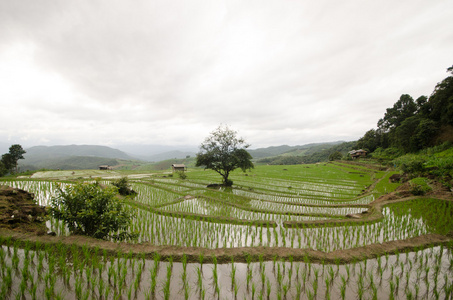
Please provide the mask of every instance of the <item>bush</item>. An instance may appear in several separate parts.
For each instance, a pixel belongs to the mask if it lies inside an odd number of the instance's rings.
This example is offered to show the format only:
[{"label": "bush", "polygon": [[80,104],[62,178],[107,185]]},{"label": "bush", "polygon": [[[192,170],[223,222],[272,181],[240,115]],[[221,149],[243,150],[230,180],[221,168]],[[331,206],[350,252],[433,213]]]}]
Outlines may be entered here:
[{"label": "bush", "polygon": [[411,193],[414,195],[423,195],[432,190],[432,188],[428,185],[427,178],[423,177],[418,177],[409,181],[411,188]]},{"label": "bush", "polygon": [[98,182],[94,183],[80,183],[64,188],[58,187],[58,192],[56,197],[52,198],[50,212],[56,219],[61,220],[65,223],[72,234],[78,234],[85,235],[100,239],[104,239],[111,238],[117,240],[122,240],[134,237],[126,231],[131,222],[131,215],[130,211],[117,196],[118,194],[118,189],[112,185],[102,189]]},{"label": "bush", "polygon": [[137,194],[129,185],[127,177],[123,177],[111,183],[118,188],[118,192],[120,195],[127,196],[135,195]]},{"label": "bush", "polygon": [[178,171],[177,173],[179,177],[179,178],[183,180],[187,178],[187,174],[183,171]]},{"label": "bush", "polygon": [[403,156],[398,158],[393,161],[395,165],[399,167],[404,173],[415,174],[420,174],[425,171],[425,166],[426,160],[424,157],[415,155],[405,155]]}]

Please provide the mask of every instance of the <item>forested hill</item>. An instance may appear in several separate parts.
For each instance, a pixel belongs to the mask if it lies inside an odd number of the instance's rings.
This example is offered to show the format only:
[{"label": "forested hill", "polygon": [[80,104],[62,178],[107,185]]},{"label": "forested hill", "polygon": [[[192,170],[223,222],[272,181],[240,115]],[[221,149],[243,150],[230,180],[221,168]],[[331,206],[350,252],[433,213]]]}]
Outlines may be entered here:
[{"label": "forested hill", "polygon": [[[258,159],[257,163],[277,165],[285,165],[309,163],[313,163],[335,159],[339,159],[347,156],[347,152],[354,148],[356,144],[356,140],[351,142],[339,142],[316,144],[312,144],[301,146],[296,146],[290,150],[274,156],[270,156]],[[336,154],[335,158],[331,156]],[[253,157],[256,158],[251,151]]]},{"label": "forested hill", "polygon": [[62,146],[37,146],[25,149],[24,159],[19,161],[19,165],[22,170],[34,170],[43,168],[52,169],[85,169],[98,168],[99,165],[117,165],[118,163],[117,159],[128,160],[133,160],[134,158],[119,150],[105,146],[91,145],[66,145]]},{"label": "forested hill", "polygon": [[[433,92],[429,98],[425,96],[421,96],[414,100],[409,94],[403,94],[393,107],[387,108],[383,118],[377,122],[377,129],[372,129],[366,132],[364,136],[358,140],[357,147],[365,149],[372,152],[378,149],[380,151],[398,152],[401,154],[414,152],[446,142],[453,142],[453,76],[449,76],[437,84]],[[447,69],[448,73],[453,74],[453,66]]]},{"label": "forested hill", "polygon": [[288,156],[299,156],[312,154],[326,149],[339,144],[343,143],[343,141],[338,141],[336,142],[318,143],[314,143],[302,145],[294,146],[283,145],[279,146],[273,146],[265,148],[260,148],[251,150],[250,148],[246,150],[251,154],[254,159],[258,159],[268,157],[273,157],[281,155]]}]

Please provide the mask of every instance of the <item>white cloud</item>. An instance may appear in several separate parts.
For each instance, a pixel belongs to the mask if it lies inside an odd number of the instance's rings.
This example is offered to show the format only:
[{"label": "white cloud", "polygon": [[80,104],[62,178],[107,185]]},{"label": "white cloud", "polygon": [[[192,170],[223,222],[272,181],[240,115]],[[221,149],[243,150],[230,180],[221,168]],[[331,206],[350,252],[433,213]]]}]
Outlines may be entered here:
[{"label": "white cloud", "polygon": [[130,2],[101,0],[68,2],[7,0],[0,3],[0,113],[0,140],[13,137],[37,143],[76,143],[119,144],[130,143],[157,144],[198,144],[220,123],[230,124],[254,146],[303,143],[358,138],[375,125],[389,107],[405,92],[415,97],[432,93],[435,83],[446,77],[445,69],[452,64],[453,38],[449,25],[453,15],[453,4],[450,0],[420,1],[318,1],[314,2],[284,1],[138,1]]}]

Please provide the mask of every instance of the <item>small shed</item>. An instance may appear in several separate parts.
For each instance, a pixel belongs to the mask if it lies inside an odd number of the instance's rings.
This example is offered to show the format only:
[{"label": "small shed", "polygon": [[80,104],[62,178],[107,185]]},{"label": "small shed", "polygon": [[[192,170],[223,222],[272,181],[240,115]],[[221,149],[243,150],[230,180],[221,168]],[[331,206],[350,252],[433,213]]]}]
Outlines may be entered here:
[{"label": "small shed", "polygon": [[183,172],[187,170],[187,167],[183,164],[172,164],[172,171],[175,172],[181,171]]},{"label": "small shed", "polygon": [[360,150],[353,150],[348,152],[353,159],[356,159],[362,157],[366,157],[367,153],[367,151],[362,149],[358,149]]},{"label": "small shed", "polygon": [[111,169],[113,168],[108,165],[101,165],[100,167],[99,165],[99,170],[113,170]]}]

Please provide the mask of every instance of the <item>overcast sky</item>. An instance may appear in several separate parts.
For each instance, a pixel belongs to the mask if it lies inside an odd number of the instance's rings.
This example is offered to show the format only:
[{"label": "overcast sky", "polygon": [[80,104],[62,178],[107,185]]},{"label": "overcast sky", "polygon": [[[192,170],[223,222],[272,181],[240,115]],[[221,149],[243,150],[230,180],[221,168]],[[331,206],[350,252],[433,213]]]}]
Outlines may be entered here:
[{"label": "overcast sky", "polygon": [[378,120],[403,94],[409,94],[414,98],[431,94],[437,82],[448,76],[446,69],[453,64],[453,0],[382,0],[378,1],[354,0],[281,1],[253,0],[222,1],[208,0],[157,0],[130,1],[108,0],[48,1],[0,0],[0,142],[26,145],[95,144],[112,146],[123,144],[198,145],[220,124],[227,124],[255,148],[281,144],[300,145],[308,143],[358,139],[368,130],[375,127]]}]

